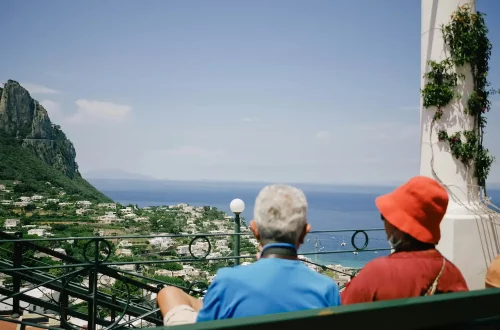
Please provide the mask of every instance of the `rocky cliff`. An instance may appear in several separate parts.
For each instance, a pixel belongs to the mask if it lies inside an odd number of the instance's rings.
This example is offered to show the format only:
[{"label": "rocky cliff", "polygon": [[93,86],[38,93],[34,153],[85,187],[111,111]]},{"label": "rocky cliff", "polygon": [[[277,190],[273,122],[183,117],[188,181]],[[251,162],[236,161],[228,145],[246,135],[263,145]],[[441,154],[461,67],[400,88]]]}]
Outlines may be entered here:
[{"label": "rocky cliff", "polygon": [[71,178],[78,174],[78,167],[75,160],[76,152],[73,145],[61,130],[59,126],[52,124],[46,111],[43,106],[31,97],[28,91],[15,81],[9,80],[5,85],[1,93],[0,100],[0,134],[9,137],[15,138],[20,141],[23,147],[29,150],[37,157],[49,165],[60,171],[65,175]]},{"label": "rocky cliff", "polygon": [[[8,159],[0,154],[0,179],[16,179],[20,180],[27,179],[19,176],[27,176],[29,169],[21,167],[31,164],[37,168],[30,171],[43,171],[44,180],[49,179],[57,172],[72,181],[70,182],[58,176],[51,179],[61,182],[59,183],[78,194],[81,189],[85,189],[85,195],[95,195],[97,199],[104,197],[89,184],[81,178],[76,161],[76,152],[72,143],[66,136],[59,126],[52,123],[47,112],[42,105],[31,97],[28,91],[17,82],[9,79],[4,87],[0,89],[0,144],[3,144],[4,152],[10,152],[12,158]],[[21,153],[25,157],[35,157],[38,161],[26,161],[20,158]],[[41,173],[38,178],[30,173],[28,178],[38,180],[43,178]],[[17,156],[12,156],[14,148],[18,148]],[[44,171],[43,166],[51,167],[51,171]],[[17,169],[12,167],[20,167]]]}]

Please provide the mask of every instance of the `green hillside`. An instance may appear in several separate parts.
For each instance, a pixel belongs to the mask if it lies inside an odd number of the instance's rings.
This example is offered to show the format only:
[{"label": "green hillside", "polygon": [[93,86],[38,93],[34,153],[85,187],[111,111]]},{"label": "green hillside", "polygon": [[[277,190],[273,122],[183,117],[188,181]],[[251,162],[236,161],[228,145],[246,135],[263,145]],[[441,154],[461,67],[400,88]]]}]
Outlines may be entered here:
[{"label": "green hillside", "polygon": [[17,191],[28,194],[48,192],[56,187],[62,189],[67,195],[76,195],[84,199],[106,202],[111,200],[92,186],[78,174],[71,179],[56,169],[49,166],[39,159],[26,149],[22,147],[20,143],[14,139],[10,138],[0,137],[0,181],[12,181],[16,180],[22,183],[16,186]]},{"label": "green hillside", "polygon": [[66,195],[71,199],[83,199],[106,202],[111,200],[96,189],[81,177],[76,160],[76,151],[73,144],[67,137],[58,125],[52,123],[46,110],[40,103],[33,99],[27,90],[14,80],[9,80],[0,90],[0,184],[14,190],[15,195],[9,198],[37,194],[46,193],[50,196]]}]

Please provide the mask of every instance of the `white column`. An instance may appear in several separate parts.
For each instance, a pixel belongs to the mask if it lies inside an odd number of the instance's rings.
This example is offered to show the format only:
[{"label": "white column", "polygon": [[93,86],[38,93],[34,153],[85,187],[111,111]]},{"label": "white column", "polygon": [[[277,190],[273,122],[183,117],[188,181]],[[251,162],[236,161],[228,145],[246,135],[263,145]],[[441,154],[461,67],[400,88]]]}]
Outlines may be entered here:
[{"label": "white column", "polygon": [[[499,253],[496,227],[488,220],[478,201],[478,190],[473,168],[467,169],[460,160],[453,157],[446,142],[438,142],[437,132],[441,129],[445,129],[450,135],[458,131],[469,130],[473,128],[473,117],[464,113],[464,107],[467,103],[468,95],[472,90],[470,66],[459,69],[459,73],[465,74],[465,83],[459,82],[458,89],[463,96],[460,100],[452,101],[447,107],[443,108],[444,115],[434,124],[431,136],[431,124],[436,108],[424,108],[421,97],[421,131],[420,174],[426,176],[439,179],[448,189],[450,196],[450,201],[446,215],[441,225],[442,236],[438,249],[461,270],[468,283],[470,289],[477,289],[484,288],[484,280],[486,269],[492,259]],[[449,52],[444,42],[441,30],[441,26],[450,22],[452,13],[456,11],[459,6],[469,3],[475,12],[475,0],[422,0],[421,24],[421,88],[424,88],[426,81],[423,76],[428,70],[427,62],[431,60],[440,61],[449,56]]]}]

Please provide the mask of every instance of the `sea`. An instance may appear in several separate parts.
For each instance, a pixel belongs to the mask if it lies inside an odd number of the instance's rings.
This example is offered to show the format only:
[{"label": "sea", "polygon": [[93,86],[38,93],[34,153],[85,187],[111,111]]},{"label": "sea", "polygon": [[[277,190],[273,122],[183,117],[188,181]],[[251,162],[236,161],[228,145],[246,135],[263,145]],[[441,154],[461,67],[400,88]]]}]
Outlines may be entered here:
[{"label": "sea", "polygon": [[[319,253],[306,256],[314,262],[321,264],[340,264],[346,267],[359,268],[374,258],[389,254],[389,245],[387,241],[380,215],[375,206],[375,198],[394,189],[394,187],[330,186],[314,185],[297,186],[305,192],[308,202],[308,220],[312,227],[312,232],[306,237],[306,241],[300,249],[300,253]],[[265,185],[251,184],[221,184],[202,182],[191,182],[184,184],[178,182],[151,187],[146,185],[123,184],[117,185],[90,180],[94,185],[117,202],[124,204],[136,204],[141,207],[179,204],[184,203],[195,206],[214,206],[230,215],[229,203],[235,198],[241,198],[245,203],[245,209],[242,216],[248,223],[252,218],[255,199],[260,189]],[[353,253],[352,237],[356,230],[366,230],[368,238],[367,246],[357,254]],[[359,247],[363,247],[367,241],[362,231],[355,236],[354,243]],[[488,193],[494,203],[500,200],[500,190],[489,190]],[[385,251],[372,251],[377,249],[382,249]]]}]

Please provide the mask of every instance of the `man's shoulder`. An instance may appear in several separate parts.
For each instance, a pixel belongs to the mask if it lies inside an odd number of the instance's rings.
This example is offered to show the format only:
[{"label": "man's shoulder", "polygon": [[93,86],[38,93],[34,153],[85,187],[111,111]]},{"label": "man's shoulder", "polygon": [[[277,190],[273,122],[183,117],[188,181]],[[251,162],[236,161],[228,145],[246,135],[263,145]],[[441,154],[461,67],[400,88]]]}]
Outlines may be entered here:
[{"label": "man's shoulder", "polygon": [[[301,262],[299,261],[293,261],[287,260],[285,265],[281,259],[269,259],[267,260],[259,260],[248,265],[242,265],[231,267],[220,268],[216,274],[216,278],[222,279],[243,278],[251,276],[260,275],[268,273],[271,268],[283,269],[283,271],[292,271],[296,274],[298,273],[304,276],[308,276],[316,278],[318,280],[328,279],[329,278],[310,269]],[[292,263],[294,264],[287,264]]]},{"label": "man's shoulder", "polygon": [[310,272],[309,276],[311,277],[311,281],[315,286],[322,287],[338,289],[338,285],[337,284],[332,278],[312,270],[308,269]]},{"label": "man's shoulder", "polygon": [[[234,267],[228,267],[222,268],[217,271],[215,279],[219,282],[229,283],[227,284],[243,281],[250,277],[253,279],[264,274],[269,273],[269,259],[268,262],[257,261],[249,265],[242,265]],[[313,284],[316,286],[337,287],[336,281],[327,276],[319,273],[309,268],[300,261],[296,261],[293,268],[294,275],[299,276],[304,283]],[[284,268],[285,269],[289,269],[288,267]]]},{"label": "man's shoulder", "polygon": [[[249,266],[241,266],[229,267],[219,268],[216,273],[215,276],[214,281],[222,282],[227,283],[234,280],[240,279],[242,275],[248,274],[248,270],[252,269],[251,268],[249,264]],[[247,272],[244,271],[247,270]]]},{"label": "man's shoulder", "polygon": [[263,267],[262,263],[256,262],[247,265],[240,265],[232,267],[226,267],[218,269],[216,273],[216,278],[227,280],[228,279],[234,279],[251,276],[252,273],[257,272],[261,272]]}]

